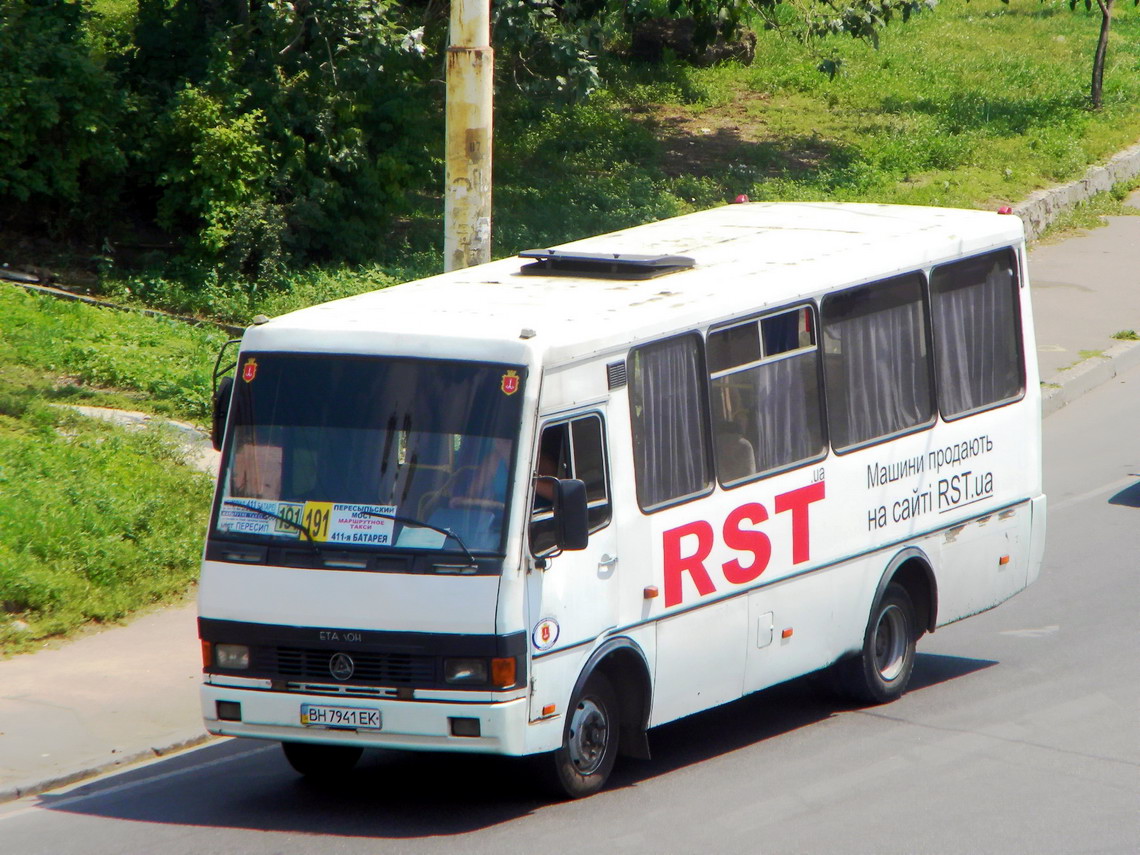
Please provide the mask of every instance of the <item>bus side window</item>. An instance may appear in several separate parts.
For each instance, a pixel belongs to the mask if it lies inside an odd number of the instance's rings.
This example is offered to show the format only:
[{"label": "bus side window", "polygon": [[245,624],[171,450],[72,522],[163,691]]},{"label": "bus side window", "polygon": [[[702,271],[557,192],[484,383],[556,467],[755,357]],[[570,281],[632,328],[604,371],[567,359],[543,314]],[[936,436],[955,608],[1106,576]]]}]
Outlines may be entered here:
[{"label": "bus side window", "polygon": [[1012,250],[1008,249],[936,267],[931,276],[932,310],[940,408],[945,419],[953,419],[985,408],[1017,399],[1024,390],[1025,378],[1015,256]]},{"label": "bus side window", "polygon": [[830,436],[834,447],[840,451],[933,423],[935,414],[927,307],[922,273],[912,273],[827,295],[821,308],[827,408]]},{"label": "bus side window", "polygon": [[710,450],[711,433],[708,423],[707,380],[701,336],[694,333],[681,335],[633,348],[628,363],[630,408],[637,495],[640,508],[648,513],[705,495],[713,489],[713,474]]},{"label": "bus side window", "polygon": [[[602,418],[595,413],[569,421],[548,425],[543,429],[540,439],[536,474],[564,479],[574,478],[583,481],[586,487],[589,528],[591,533],[603,527],[610,521],[611,513]],[[536,484],[531,531],[531,550],[537,555],[549,550],[554,544],[554,531],[549,486],[540,481]]]},{"label": "bus side window", "polygon": [[819,458],[827,450],[822,418],[819,354],[815,336],[815,325],[811,307],[804,306],[710,331],[707,339],[711,404],[714,426],[717,474],[721,483],[730,486],[763,474]]}]

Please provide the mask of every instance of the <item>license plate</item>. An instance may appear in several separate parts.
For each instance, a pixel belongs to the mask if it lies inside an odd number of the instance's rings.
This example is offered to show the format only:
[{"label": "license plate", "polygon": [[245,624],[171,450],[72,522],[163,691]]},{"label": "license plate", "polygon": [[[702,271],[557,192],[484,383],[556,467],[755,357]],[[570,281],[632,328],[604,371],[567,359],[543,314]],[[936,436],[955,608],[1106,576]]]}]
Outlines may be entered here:
[{"label": "license plate", "polygon": [[300,707],[300,723],[305,726],[381,730],[381,715],[378,710],[304,704]]}]

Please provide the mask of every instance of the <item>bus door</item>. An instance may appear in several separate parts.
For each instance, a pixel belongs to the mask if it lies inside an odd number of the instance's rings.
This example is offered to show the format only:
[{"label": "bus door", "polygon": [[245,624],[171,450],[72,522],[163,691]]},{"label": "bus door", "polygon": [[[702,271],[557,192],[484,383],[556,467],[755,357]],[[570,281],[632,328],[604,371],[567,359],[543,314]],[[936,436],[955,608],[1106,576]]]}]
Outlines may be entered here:
[{"label": "bus door", "polygon": [[532,649],[535,659],[558,655],[559,651],[577,647],[587,655],[592,641],[601,633],[617,624],[619,567],[614,526],[610,525],[612,510],[603,410],[593,409],[589,412],[546,422],[541,426],[535,470],[538,475],[581,480],[586,486],[590,535],[588,546],[584,550],[560,551],[556,550],[550,483],[537,478],[529,529],[531,553],[536,556],[536,570],[529,575],[528,602]]}]

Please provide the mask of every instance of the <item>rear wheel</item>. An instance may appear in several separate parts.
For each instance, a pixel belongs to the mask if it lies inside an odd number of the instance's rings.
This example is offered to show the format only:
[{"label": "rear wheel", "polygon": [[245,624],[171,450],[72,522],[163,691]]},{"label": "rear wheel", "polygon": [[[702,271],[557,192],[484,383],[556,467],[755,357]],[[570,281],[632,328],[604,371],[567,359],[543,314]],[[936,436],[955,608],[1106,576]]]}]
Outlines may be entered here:
[{"label": "rear wheel", "polygon": [[359,747],[338,745],[326,745],[306,743],[283,742],[282,746],[287,762],[300,774],[314,779],[329,778],[350,771],[359,759],[363,749]]},{"label": "rear wheel", "polygon": [[916,614],[910,595],[901,585],[890,583],[873,609],[868,622],[861,654],[839,663],[841,683],[846,693],[859,701],[876,704],[892,702],[905,692],[913,670],[918,634]]},{"label": "rear wheel", "polygon": [[547,772],[556,793],[573,798],[580,798],[594,794],[603,787],[615,763],[618,747],[620,720],[616,694],[604,674],[595,671],[587,680],[584,686],[572,702],[565,727],[562,747],[549,755]]}]

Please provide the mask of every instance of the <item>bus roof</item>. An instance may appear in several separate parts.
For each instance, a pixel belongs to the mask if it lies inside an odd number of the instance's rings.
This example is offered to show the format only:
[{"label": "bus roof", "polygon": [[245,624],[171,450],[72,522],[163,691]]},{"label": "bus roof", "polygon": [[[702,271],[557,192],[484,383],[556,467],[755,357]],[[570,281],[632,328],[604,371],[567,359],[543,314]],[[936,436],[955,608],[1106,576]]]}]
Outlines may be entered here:
[{"label": "bus roof", "polygon": [[550,364],[628,347],[632,343],[742,315],[766,306],[776,307],[831,289],[876,279],[1000,247],[1020,244],[1024,229],[1018,217],[971,210],[847,203],[748,203],[725,206],[560,245],[556,249],[593,255],[612,253],[690,257],[694,266],[655,278],[630,280],[578,275],[523,275],[519,270],[532,260],[513,257],[340,300],[285,315],[248,331],[246,349],[399,354],[527,363],[536,358]]}]

